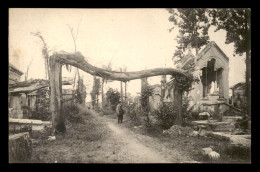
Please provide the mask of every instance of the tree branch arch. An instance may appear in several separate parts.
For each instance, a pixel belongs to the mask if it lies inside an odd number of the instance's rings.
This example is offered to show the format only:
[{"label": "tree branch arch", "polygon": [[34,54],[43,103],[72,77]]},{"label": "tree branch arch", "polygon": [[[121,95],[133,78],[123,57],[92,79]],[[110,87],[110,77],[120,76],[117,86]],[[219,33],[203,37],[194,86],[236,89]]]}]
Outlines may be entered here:
[{"label": "tree branch arch", "polygon": [[[62,65],[64,64],[73,66],[78,68],[92,75],[98,76],[103,78],[125,82],[132,80],[161,75],[170,75],[178,77],[191,78],[185,71],[180,69],[166,68],[159,68],[130,72],[121,72],[111,71],[93,66],[85,60],[85,58],[80,52],[72,53],[61,52],[59,53],[54,53],[50,58],[50,67],[51,71],[50,80],[51,93],[50,100],[50,108],[52,115],[52,123],[53,131],[65,132],[66,130],[64,122],[64,117],[62,113],[61,99],[62,83],[61,77],[62,73]],[[177,100],[174,101],[179,103],[176,103],[181,106],[182,102],[181,98],[183,90],[181,89],[175,89],[178,91],[174,94],[179,95]],[[180,119],[179,123],[183,122]],[[181,110],[180,112],[179,116],[181,116]]]}]

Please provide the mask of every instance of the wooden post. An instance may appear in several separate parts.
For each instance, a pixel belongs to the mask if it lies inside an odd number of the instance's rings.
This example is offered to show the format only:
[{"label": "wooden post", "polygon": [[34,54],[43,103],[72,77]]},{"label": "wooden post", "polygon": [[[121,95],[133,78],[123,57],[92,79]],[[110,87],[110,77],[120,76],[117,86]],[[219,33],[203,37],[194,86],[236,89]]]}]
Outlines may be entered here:
[{"label": "wooden post", "polygon": [[56,61],[54,56],[53,55],[50,59],[50,64],[49,62],[50,68],[50,77],[49,75],[50,83],[50,88],[51,92],[50,99],[50,110],[52,114],[52,127],[53,133],[57,132],[64,132],[66,131],[65,124],[65,119],[62,113],[62,69],[62,65],[58,62]]}]

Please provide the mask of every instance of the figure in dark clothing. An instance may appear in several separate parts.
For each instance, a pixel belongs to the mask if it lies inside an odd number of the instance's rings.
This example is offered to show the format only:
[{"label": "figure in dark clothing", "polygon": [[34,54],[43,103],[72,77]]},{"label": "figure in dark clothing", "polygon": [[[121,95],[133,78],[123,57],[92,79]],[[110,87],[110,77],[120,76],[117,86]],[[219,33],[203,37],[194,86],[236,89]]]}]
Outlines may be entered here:
[{"label": "figure in dark clothing", "polygon": [[116,111],[118,119],[118,123],[122,123],[123,119],[123,117],[124,111],[121,103],[119,103],[116,108]]}]

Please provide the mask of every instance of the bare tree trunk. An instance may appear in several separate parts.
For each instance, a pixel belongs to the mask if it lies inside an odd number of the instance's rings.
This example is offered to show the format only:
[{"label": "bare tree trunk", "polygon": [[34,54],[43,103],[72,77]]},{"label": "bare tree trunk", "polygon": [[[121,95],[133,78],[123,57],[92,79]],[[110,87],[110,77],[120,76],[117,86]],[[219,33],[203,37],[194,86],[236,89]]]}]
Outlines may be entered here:
[{"label": "bare tree trunk", "polygon": [[[122,81],[120,82],[121,88],[120,92],[121,98],[121,102],[123,102],[123,88]],[[120,72],[122,72],[122,69],[120,67]]]},{"label": "bare tree trunk", "polygon": [[174,92],[174,104],[177,109],[176,112],[177,112],[176,116],[175,125],[182,125],[182,121],[183,123],[182,118],[182,98],[183,90],[179,89],[180,88],[175,87]]},{"label": "bare tree trunk", "polygon": [[101,92],[102,96],[102,108],[104,108],[104,91],[103,93],[104,89],[103,91],[104,82],[104,78],[102,78],[102,83],[101,88],[102,86],[101,90],[102,88]]},{"label": "bare tree trunk", "polygon": [[125,102],[127,98],[127,83],[125,81]]},{"label": "bare tree trunk", "polygon": [[50,83],[50,88],[51,92],[50,99],[50,110],[52,114],[52,127],[53,133],[57,132],[65,132],[66,130],[64,122],[65,122],[64,115],[63,117],[62,110],[62,86],[62,79],[61,81],[62,75],[62,66],[61,64],[56,62],[55,58],[51,58],[50,61],[50,77],[49,75]]},{"label": "bare tree trunk", "polygon": [[247,112],[250,117],[251,115],[251,54],[250,56],[249,51],[247,51],[246,54],[246,87],[247,103]]}]

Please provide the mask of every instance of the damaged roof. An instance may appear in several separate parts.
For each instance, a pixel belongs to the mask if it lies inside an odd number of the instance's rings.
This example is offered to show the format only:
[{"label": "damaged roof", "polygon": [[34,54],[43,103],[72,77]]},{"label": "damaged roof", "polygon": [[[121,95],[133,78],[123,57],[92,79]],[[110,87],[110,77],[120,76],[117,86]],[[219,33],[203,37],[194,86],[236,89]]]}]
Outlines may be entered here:
[{"label": "damaged roof", "polygon": [[[229,60],[229,58],[227,56],[214,41],[212,41],[207,44],[201,47],[201,49],[198,54],[197,57],[197,61],[207,53],[211,48],[212,47],[214,46],[223,56],[228,62]],[[182,63],[181,68],[185,68],[188,65],[194,62],[195,56],[192,54],[187,54],[182,61]]]},{"label": "damaged roof", "polygon": [[[29,93],[42,88],[49,87],[49,82],[48,80],[40,79],[35,79],[33,80],[31,79],[26,81],[14,83],[13,84],[9,84],[9,93]],[[71,85],[73,84],[73,80],[72,78],[68,78],[64,77],[62,83],[62,85]]]},{"label": "damaged roof", "polygon": [[16,67],[10,63],[9,64],[9,70],[12,70],[16,72],[17,74],[21,75],[25,74],[23,72]]},{"label": "damaged roof", "polygon": [[31,80],[9,84],[9,93],[29,93],[34,91],[45,87],[49,87],[49,82],[48,80],[38,79],[34,79],[36,80]]}]

